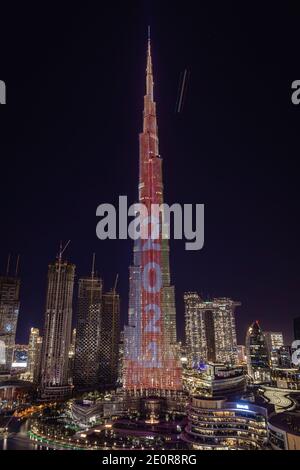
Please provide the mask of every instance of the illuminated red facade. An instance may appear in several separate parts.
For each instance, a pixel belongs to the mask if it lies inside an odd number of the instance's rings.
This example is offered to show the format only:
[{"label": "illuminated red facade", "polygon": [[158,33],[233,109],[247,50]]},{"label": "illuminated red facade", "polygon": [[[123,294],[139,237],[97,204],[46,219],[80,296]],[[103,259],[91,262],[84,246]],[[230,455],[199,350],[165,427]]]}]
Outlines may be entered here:
[{"label": "illuminated red facade", "polygon": [[134,263],[130,270],[129,315],[129,323],[125,330],[125,350],[124,385],[125,389],[140,394],[163,394],[181,389],[181,370],[176,347],[176,317],[174,293],[174,287],[170,285],[169,252],[168,239],[162,239],[162,217],[153,208],[153,204],[163,204],[162,161],[159,154],[156,112],[156,105],[153,98],[153,78],[150,40],[148,40],[146,79],[146,94],[144,98],[143,130],[139,138],[140,145],[139,182],[139,200],[147,209],[147,215],[142,215],[141,232],[141,237],[135,241],[134,250]]}]

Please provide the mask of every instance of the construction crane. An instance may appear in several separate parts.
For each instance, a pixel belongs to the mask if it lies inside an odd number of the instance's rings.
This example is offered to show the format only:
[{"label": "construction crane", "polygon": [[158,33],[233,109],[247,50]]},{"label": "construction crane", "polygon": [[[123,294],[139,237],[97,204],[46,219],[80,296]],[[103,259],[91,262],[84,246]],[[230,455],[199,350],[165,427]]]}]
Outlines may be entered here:
[{"label": "construction crane", "polygon": [[116,300],[117,294],[116,296],[116,291],[118,280],[118,275],[117,273],[112,293],[113,297],[112,298],[112,346],[113,350],[111,356],[111,363],[112,369],[115,364],[115,361],[117,352],[115,349],[115,344],[116,336],[115,338],[116,330],[115,326],[116,320]]},{"label": "construction crane", "polygon": [[116,292],[116,291],[118,280],[118,276],[119,276],[117,273],[114,286],[113,290],[115,294]]}]

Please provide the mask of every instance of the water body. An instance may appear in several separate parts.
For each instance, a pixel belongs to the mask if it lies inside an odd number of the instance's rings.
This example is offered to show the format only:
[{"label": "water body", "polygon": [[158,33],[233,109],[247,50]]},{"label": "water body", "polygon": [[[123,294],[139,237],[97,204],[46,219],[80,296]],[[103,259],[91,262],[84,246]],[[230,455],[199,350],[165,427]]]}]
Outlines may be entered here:
[{"label": "water body", "polygon": [[27,434],[29,426],[29,421],[21,422],[13,418],[9,425],[9,434],[7,438],[0,438],[0,450],[37,450],[42,449],[42,446],[37,445],[36,443],[30,440]]}]

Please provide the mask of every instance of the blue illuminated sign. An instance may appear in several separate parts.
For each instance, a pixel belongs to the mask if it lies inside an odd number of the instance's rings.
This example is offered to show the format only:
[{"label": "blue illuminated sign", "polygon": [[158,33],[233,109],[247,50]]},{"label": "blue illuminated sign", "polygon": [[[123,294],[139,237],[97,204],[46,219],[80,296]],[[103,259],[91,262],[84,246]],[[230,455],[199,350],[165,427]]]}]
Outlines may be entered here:
[{"label": "blue illuminated sign", "polygon": [[238,404],[236,405],[237,409],[240,409],[249,410],[249,406],[247,405],[242,404]]}]

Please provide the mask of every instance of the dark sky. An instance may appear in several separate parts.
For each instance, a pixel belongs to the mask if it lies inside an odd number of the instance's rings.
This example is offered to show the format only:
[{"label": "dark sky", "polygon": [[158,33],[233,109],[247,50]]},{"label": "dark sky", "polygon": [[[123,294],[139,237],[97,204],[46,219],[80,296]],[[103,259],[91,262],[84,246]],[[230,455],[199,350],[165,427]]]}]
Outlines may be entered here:
[{"label": "dark sky", "polygon": [[[183,292],[197,289],[204,297],[228,296],[243,303],[237,312],[238,340],[243,343],[246,329],[250,322],[259,319],[263,330],[282,330],[288,343],[292,338],[292,319],[299,314],[299,174],[298,169],[300,108],[291,103],[291,82],[300,78],[299,44],[300,40],[300,9],[287,2],[249,2],[247,7],[240,2],[127,2],[93,2],[93,6],[57,5],[53,3],[14,2],[13,7],[1,6],[0,53],[0,78],[7,84],[7,105],[0,108],[1,201],[0,266],[5,271],[7,252],[21,255],[21,309],[17,338],[19,342],[27,341],[30,326],[42,326],[45,301],[47,264],[55,259],[61,239],[72,239],[66,255],[76,266],[77,278],[90,272],[92,253],[96,252],[98,269],[108,290],[118,272],[123,321],[127,316],[128,268],[132,258],[132,241],[99,241],[95,234],[97,206],[103,202],[116,203],[119,195],[128,195],[130,203],[136,201],[138,179],[138,135],[142,124],[147,24],[151,24],[153,57],[161,155],[164,160],[165,200],[169,203],[205,203],[205,248],[197,252],[186,252],[183,241],[171,242],[172,279],[176,287],[178,328],[181,337],[183,329]],[[191,72],[184,109],[178,116],[175,112],[179,76],[186,67]]]}]

